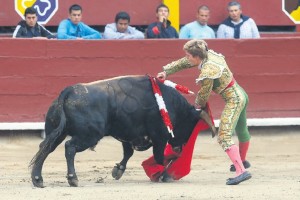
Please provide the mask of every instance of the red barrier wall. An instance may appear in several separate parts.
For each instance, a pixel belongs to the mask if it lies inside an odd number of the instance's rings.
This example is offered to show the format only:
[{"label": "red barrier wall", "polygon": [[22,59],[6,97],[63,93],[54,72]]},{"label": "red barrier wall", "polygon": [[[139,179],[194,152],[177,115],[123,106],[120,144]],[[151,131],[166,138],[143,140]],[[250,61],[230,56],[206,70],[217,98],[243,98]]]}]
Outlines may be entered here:
[{"label": "red barrier wall", "polygon": [[[24,39],[0,39],[0,122],[42,122],[50,104],[66,86],[80,82],[89,82],[121,75],[140,74],[147,74],[154,75],[161,70],[161,66],[184,55],[182,47],[186,40],[135,40],[125,41],[121,40],[115,41],[108,40],[90,41],[68,41]],[[207,40],[209,47],[225,55],[238,83],[249,93],[250,103],[248,110],[248,118],[280,117],[300,117],[300,111],[300,70],[299,66],[300,60],[299,51],[300,37],[293,38],[272,38],[241,40]],[[194,83],[199,71],[194,68],[169,76],[170,80],[187,86],[195,92],[199,89]],[[223,103],[219,96],[214,95],[210,98],[215,118],[219,118]],[[192,104],[195,96],[186,96]]]},{"label": "red barrier wall", "polygon": [[[115,15],[118,11],[125,10],[130,14],[132,19],[131,24],[134,25],[147,25],[155,21],[155,10],[158,4],[163,1],[159,0],[149,0],[145,1],[137,0],[115,1],[105,0],[77,0],[76,3],[82,5],[83,9],[83,21],[90,25],[104,25],[113,22]],[[257,0],[240,0],[244,14],[252,17],[258,25],[271,25],[275,26],[292,25],[296,25],[282,12],[282,0],[263,0],[265,1]],[[230,0],[204,0],[200,1],[196,0],[182,0],[180,3],[180,24],[185,24],[195,20],[196,11],[198,6],[202,4],[205,4],[209,6],[212,12],[209,24],[213,25],[217,25],[227,17],[227,12],[226,8],[227,4]],[[14,6],[14,1],[7,1],[1,5],[3,5],[0,12],[0,26],[15,26],[20,21],[21,17],[16,12]],[[73,0],[60,0],[58,10],[56,13],[48,23],[47,26],[57,26],[61,20],[67,18],[69,6],[75,3]]]}]

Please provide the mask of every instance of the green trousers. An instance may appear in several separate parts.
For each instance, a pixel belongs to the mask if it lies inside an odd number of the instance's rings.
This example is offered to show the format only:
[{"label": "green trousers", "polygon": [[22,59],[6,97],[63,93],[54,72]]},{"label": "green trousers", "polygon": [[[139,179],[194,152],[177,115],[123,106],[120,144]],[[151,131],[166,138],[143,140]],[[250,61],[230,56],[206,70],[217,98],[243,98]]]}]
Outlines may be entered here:
[{"label": "green trousers", "polygon": [[225,107],[221,115],[219,128],[218,135],[218,142],[222,147],[225,152],[229,148],[234,144],[232,137],[234,130],[235,130],[238,137],[239,142],[246,142],[250,140],[250,136],[247,125],[246,109],[249,101],[247,93],[236,83],[229,88],[225,89],[221,94],[221,95],[225,102]]}]

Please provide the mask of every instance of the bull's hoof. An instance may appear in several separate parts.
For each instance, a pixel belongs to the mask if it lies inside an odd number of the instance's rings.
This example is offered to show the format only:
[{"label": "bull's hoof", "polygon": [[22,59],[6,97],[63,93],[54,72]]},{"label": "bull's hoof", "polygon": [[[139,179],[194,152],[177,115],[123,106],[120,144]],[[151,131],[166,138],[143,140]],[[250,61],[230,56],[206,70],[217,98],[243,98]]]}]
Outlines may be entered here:
[{"label": "bull's hoof", "polygon": [[161,177],[161,181],[164,182],[172,182],[175,180],[171,177],[173,176],[171,176],[166,172],[164,172]]},{"label": "bull's hoof", "polygon": [[76,174],[69,174],[67,177],[69,185],[72,187],[78,187],[78,179]]},{"label": "bull's hoof", "polygon": [[119,180],[122,176],[126,168],[126,167],[118,163],[114,166],[114,167],[112,171],[112,176],[115,180]]},{"label": "bull's hoof", "polygon": [[33,178],[32,176],[32,182],[35,187],[44,188],[43,183],[43,178],[38,176],[34,176]]}]

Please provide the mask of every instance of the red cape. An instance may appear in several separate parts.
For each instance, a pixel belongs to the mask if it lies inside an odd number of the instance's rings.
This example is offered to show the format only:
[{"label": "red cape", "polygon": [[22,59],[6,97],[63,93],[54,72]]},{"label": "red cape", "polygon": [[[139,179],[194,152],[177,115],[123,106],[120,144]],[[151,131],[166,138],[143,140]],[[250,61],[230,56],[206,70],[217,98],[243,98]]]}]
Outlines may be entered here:
[{"label": "red cape", "polygon": [[[177,153],[172,150],[172,146],[169,144],[166,145],[164,153],[164,166],[157,164],[153,156],[152,156],[141,163],[143,167],[147,176],[153,181],[157,182],[164,171],[167,167],[166,171],[174,180],[178,180],[183,177],[189,174],[191,168],[191,164],[193,153],[195,143],[199,132],[210,128],[203,120],[199,120],[194,129],[187,143],[183,146],[182,151],[180,154]],[[209,115],[212,116],[208,105],[207,108]],[[211,116],[212,121],[213,121],[212,117]]]}]

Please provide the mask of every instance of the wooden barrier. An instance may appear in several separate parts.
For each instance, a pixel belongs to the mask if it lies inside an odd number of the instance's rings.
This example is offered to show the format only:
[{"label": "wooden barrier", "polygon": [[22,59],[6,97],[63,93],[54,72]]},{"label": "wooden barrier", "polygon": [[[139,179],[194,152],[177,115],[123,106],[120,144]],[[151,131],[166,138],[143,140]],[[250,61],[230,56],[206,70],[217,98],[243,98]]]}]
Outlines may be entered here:
[{"label": "wooden barrier", "polygon": [[[129,40],[70,41],[23,39],[8,39],[0,38],[0,122],[43,122],[45,114],[50,104],[65,87],[80,82],[88,82],[122,75],[141,74],[149,74],[154,76],[160,71],[162,66],[173,60],[184,56],[182,47],[186,40]],[[300,91],[299,87],[300,83],[299,53],[300,37],[292,38],[271,38],[240,40],[223,40],[219,39],[213,40],[207,40],[209,47],[225,55],[238,83],[248,92],[250,100],[248,111],[248,118],[293,117],[300,117]],[[200,88],[194,84],[199,72],[194,68],[169,76],[170,80],[187,86],[195,92]],[[218,95],[211,95],[211,106],[215,117],[219,118],[221,110],[224,104]],[[195,96],[186,96],[189,101],[193,103]]]}]

